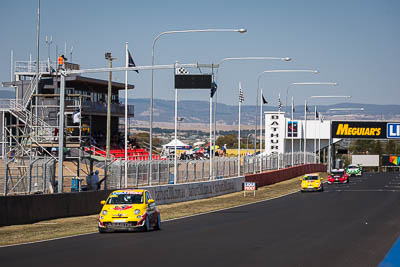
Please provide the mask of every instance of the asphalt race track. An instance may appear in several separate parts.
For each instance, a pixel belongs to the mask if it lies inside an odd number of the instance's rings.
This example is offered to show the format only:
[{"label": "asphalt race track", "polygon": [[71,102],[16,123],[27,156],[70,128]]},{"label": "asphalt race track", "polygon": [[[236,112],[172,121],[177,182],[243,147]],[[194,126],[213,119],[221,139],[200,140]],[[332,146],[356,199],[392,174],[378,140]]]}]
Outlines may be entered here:
[{"label": "asphalt race track", "polygon": [[161,231],[106,234],[93,234],[46,242],[9,247],[0,248],[0,262],[2,266],[109,266],[263,266],[378,266],[400,235],[400,173],[365,174],[361,177],[352,177],[349,184],[339,185],[325,185],[325,191],[321,193],[296,193],[277,199],[237,208],[163,223]]}]

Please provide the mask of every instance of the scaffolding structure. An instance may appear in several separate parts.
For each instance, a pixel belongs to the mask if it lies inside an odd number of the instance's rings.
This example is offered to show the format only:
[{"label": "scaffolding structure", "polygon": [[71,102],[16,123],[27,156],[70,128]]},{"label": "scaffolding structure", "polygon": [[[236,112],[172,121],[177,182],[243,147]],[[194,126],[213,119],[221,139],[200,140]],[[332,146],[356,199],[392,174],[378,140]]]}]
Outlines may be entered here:
[{"label": "scaffolding structure", "polygon": [[[16,61],[15,66],[14,81],[3,83],[3,87],[14,87],[16,91],[15,99],[0,99],[1,125],[0,137],[1,153],[4,168],[0,168],[0,195],[43,193],[55,193],[59,187],[58,181],[63,180],[62,191],[80,191],[82,183],[95,166],[91,154],[86,152],[92,144],[92,118],[97,115],[97,121],[104,112],[96,106],[98,98],[92,101],[88,90],[77,90],[76,83],[65,89],[64,113],[60,115],[60,99],[59,80],[60,74],[56,69],[56,65],[48,61],[39,63],[39,75],[35,72],[36,66],[35,62],[22,62]],[[63,149],[63,167],[64,172],[63,179],[58,179],[57,174],[59,159],[59,149]],[[80,86],[84,84],[90,84],[106,83],[106,81],[82,77]],[[65,63],[64,68],[72,70],[80,69],[78,64]],[[59,148],[59,134],[62,130],[64,134],[64,148]],[[60,116],[64,117],[64,129],[59,129]],[[91,115],[82,116],[84,112]],[[130,114],[133,117],[133,108]]]}]

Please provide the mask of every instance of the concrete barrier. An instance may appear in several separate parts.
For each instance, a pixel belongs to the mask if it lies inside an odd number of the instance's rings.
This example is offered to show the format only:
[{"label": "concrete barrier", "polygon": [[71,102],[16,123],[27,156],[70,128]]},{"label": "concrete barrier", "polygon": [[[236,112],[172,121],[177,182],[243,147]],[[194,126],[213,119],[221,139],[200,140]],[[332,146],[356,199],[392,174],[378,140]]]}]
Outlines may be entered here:
[{"label": "concrete barrier", "polygon": [[0,196],[0,226],[9,225],[32,223],[44,220],[66,217],[90,215],[98,213],[101,209],[100,200],[105,199],[111,191],[94,191],[90,192],[65,193],[59,194],[33,195],[7,196]]},{"label": "concrete barrier", "polygon": [[[38,195],[0,196],[0,226],[32,223],[44,220],[67,217],[90,215],[99,213],[101,209],[100,201],[105,200],[112,190],[99,191]],[[149,190],[157,204],[164,204],[208,198],[230,193],[242,191],[242,184],[244,181],[255,182],[260,186],[264,186],[286,180],[308,173],[326,171],[326,166],[321,164],[309,164],[258,174],[248,175],[240,177],[202,182],[196,182],[183,184],[146,187],[142,187]]]},{"label": "concrete barrier", "polygon": [[308,164],[306,165],[301,165],[284,169],[261,173],[246,175],[244,180],[247,182],[256,182],[258,186],[263,186],[272,184],[287,180],[295,177],[303,175],[308,173],[321,172],[326,172],[326,165],[320,164]]},{"label": "concrete barrier", "polygon": [[[4,196],[0,196],[0,226],[22,224],[32,223],[45,220],[67,217],[90,215],[99,213],[101,209],[100,201],[106,199],[113,190],[95,191],[70,193],[38,195]],[[240,191],[245,178],[240,177],[203,182],[198,182],[174,185],[169,185],[146,187],[142,187],[149,190],[157,204],[165,204],[207,198]]]},{"label": "concrete barrier", "polygon": [[243,176],[241,177],[232,178],[202,182],[196,182],[174,185],[166,185],[150,187],[143,187],[149,190],[152,196],[158,204],[165,204],[201,199],[208,198],[240,191],[242,190],[242,184],[246,178]]}]

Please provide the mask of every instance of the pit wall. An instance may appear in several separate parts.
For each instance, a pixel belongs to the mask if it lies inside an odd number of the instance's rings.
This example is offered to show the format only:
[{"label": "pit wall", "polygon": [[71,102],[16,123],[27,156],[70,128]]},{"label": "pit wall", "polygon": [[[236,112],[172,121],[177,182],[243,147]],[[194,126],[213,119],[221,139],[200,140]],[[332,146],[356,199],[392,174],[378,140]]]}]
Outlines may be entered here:
[{"label": "pit wall", "polygon": [[[56,194],[36,195],[0,196],[0,226],[22,224],[32,223],[45,220],[67,217],[90,215],[99,213],[101,209],[100,201],[105,199],[114,190],[98,191]],[[157,204],[166,204],[208,198],[231,193],[241,191],[245,176],[204,182],[197,182],[174,185],[168,185],[145,187],[141,188],[149,190]]]},{"label": "pit wall", "polygon": [[309,164],[305,165],[301,165],[273,171],[261,173],[246,175],[244,180],[247,182],[256,182],[258,187],[268,185],[276,183],[283,181],[306,174],[310,173],[321,172],[326,172],[327,168],[325,164]]}]

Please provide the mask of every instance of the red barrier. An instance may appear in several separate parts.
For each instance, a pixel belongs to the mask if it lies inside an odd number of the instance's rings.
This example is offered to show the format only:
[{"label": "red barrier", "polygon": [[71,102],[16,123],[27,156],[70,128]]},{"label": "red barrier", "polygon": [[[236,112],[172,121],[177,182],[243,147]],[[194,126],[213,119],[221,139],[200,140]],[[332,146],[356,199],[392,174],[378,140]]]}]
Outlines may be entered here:
[{"label": "red barrier", "polygon": [[299,176],[309,173],[320,172],[326,172],[326,165],[322,164],[308,164],[304,165],[301,165],[284,169],[261,173],[245,175],[245,182],[256,182],[258,186],[263,186],[268,185],[287,180]]}]

